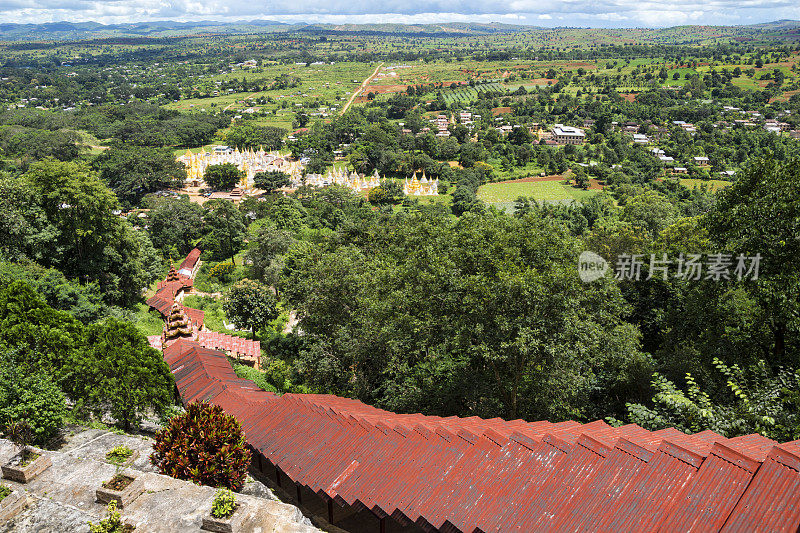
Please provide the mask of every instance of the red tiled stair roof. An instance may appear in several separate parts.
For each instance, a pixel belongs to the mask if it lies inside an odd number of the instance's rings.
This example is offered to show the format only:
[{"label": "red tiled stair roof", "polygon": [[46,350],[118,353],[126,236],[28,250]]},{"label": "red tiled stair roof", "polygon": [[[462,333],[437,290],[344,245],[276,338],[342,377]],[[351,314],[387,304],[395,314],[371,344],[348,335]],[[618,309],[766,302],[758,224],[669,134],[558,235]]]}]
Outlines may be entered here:
[{"label": "red tiled stair roof", "polygon": [[673,429],[650,432],[634,424],[614,428],[601,421],[586,424],[429,416],[388,412],[351,399],[327,395],[273,394],[258,390],[253,383],[236,377],[223,353],[184,339],[163,350],[184,402],[208,400],[240,420],[250,445],[294,481],[329,499],[434,530],[471,532],[476,531],[796,531],[800,512],[800,441],[780,445],[757,434],[728,439],[708,431],[690,436]]}]

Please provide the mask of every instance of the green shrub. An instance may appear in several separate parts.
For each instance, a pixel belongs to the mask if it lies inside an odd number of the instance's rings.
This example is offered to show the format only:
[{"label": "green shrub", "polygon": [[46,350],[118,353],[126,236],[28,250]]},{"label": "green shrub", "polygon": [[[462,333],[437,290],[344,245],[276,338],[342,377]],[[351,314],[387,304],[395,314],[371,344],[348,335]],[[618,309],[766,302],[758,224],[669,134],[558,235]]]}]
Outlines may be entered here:
[{"label": "green shrub", "polygon": [[4,372],[0,371],[0,416],[0,420],[12,420],[25,423],[29,426],[32,433],[31,443],[39,445],[43,445],[56,436],[63,423],[67,412],[64,395],[48,374],[41,372],[22,377],[12,368]]},{"label": "green shrub", "polygon": [[230,281],[230,276],[235,269],[235,265],[229,262],[221,262],[216,264],[209,268],[208,273],[208,277],[214,277],[222,281]]},{"label": "green shrub", "polygon": [[238,421],[232,416],[225,414],[221,407],[199,402],[188,404],[186,412],[173,418],[167,426],[156,434],[150,461],[163,474],[209,486],[235,489],[243,485],[252,454],[246,445],[244,433]]},{"label": "green shrub", "polygon": [[268,381],[265,373],[247,365],[235,364],[234,363],[233,368],[237,376],[242,378],[251,380],[260,388],[265,391],[276,393],[278,393],[278,389],[270,383]]},{"label": "green shrub", "polygon": [[134,531],[135,528],[131,525],[123,524],[121,520],[121,514],[117,509],[117,504],[116,500],[112,500],[108,505],[107,510],[108,516],[102,519],[96,524],[89,522],[90,533],[128,533]]},{"label": "green shrub", "polygon": [[106,453],[106,460],[113,464],[124,464],[127,459],[133,455],[133,450],[126,446],[121,445],[113,448]]},{"label": "green shrub", "polygon": [[8,496],[12,491],[13,490],[9,487],[4,485],[0,485],[0,502]]},{"label": "green shrub", "polygon": [[219,489],[215,495],[212,505],[211,515],[216,518],[228,518],[234,513],[237,507],[236,499],[233,493],[229,490],[223,489]]}]

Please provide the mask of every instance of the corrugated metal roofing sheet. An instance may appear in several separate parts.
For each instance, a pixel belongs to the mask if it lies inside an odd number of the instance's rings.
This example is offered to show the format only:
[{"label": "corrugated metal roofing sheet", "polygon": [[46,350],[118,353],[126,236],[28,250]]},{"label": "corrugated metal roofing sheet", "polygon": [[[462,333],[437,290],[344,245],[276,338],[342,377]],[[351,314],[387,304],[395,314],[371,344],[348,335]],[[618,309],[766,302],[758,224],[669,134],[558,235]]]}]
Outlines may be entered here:
[{"label": "corrugated metal roofing sheet", "polygon": [[[636,531],[751,530],[755,523],[767,524],[770,531],[796,528],[798,476],[798,447],[792,443],[776,447],[774,442],[757,435],[730,439],[708,432],[689,437],[673,429],[651,432],[634,425],[613,428],[600,421],[589,424],[466,419],[394,414],[353,400],[326,395],[274,395],[256,391],[254,383],[236,378],[223,354],[183,339],[163,350],[185,401],[209,399],[240,419],[251,445],[288,477],[327,498],[430,529],[448,531]],[[758,519],[765,514],[775,513],[773,520]],[[765,469],[753,478],[764,460]]]},{"label": "corrugated metal roofing sheet", "polygon": [[760,467],[722,529],[725,533],[762,531],[777,532],[796,532],[800,523],[800,441],[793,442],[773,447]]}]

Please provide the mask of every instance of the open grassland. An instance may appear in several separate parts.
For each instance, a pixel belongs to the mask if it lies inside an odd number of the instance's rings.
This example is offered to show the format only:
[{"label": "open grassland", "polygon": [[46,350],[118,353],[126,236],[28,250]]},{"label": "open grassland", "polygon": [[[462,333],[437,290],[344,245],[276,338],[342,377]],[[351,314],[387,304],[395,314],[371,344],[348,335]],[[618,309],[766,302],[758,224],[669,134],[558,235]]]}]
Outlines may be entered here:
[{"label": "open grassland", "polygon": [[539,182],[501,182],[485,184],[478,189],[478,198],[489,204],[503,204],[512,202],[522,195],[532,199],[554,202],[569,200],[580,200],[593,196],[597,191],[580,189],[569,185],[565,185],[558,181],[543,181]]}]

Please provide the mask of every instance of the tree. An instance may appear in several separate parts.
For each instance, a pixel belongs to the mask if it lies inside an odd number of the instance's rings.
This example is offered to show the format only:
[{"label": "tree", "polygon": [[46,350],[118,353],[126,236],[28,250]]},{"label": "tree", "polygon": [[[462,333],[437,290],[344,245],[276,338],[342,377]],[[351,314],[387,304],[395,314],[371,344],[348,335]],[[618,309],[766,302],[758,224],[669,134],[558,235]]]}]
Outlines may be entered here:
[{"label": "tree", "polygon": [[86,331],[86,347],[75,354],[68,370],[74,386],[73,396],[84,400],[89,408],[99,415],[107,411],[120,423],[125,431],[137,426],[143,415],[151,411],[160,414],[172,403],[174,384],[172,375],[160,352],[150,346],[145,335],[138,330],[134,324],[109,317],[102,322],[90,325]]},{"label": "tree", "polygon": [[518,219],[490,210],[465,213],[457,219],[435,210],[420,209],[396,214],[353,242],[337,246],[330,242],[297,244],[287,252],[281,286],[285,300],[296,310],[306,345],[300,350],[297,365],[312,388],[353,396],[388,409],[432,412],[441,415],[526,417],[532,419],[605,416],[610,412],[624,413],[624,399],[637,398],[651,371],[649,358],[639,350],[639,330],[624,320],[629,308],[613,280],[601,280],[592,285],[580,283],[574,264],[584,244],[571,236],[560,222],[529,215]]},{"label": "tree", "polygon": [[253,280],[245,279],[231,286],[227,293],[226,292],[223,308],[228,318],[232,320],[238,327],[252,330],[254,338],[260,328],[264,327],[279,315],[277,299],[271,288]]},{"label": "tree", "polygon": [[475,192],[471,187],[460,185],[458,185],[453,193],[451,207],[454,214],[460,216],[466,212],[481,206],[481,202],[477,197]]},{"label": "tree", "polygon": [[276,150],[280,148],[282,144],[282,140],[287,131],[283,129],[271,126],[259,126],[249,123],[244,123],[232,127],[226,135],[225,140],[228,145],[243,148],[247,148],[256,150],[262,148],[268,151]]},{"label": "tree", "polygon": [[245,246],[245,237],[247,229],[245,224],[244,217],[231,201],[224,200],[213,200],[205,203],[204,223],[207,231],[202,240],[202,248],[210,253],[213,260],[220,260],[229,258],[235,263],[235,255]]},{"label": "tree", "polygon": [[233,417],[224,413],[221,407],[207,403],[193,402],[187,406],[186,412],[171,419],[169,425],[155,435],[152,454],[150,460],[160,473],[179,479],[187,480],[213,487],[222,487],[237,490],[244,484],[251,457],[240,423]]},{"label": "tree", "polygon": [[478,143],[468,142],[461,145],[458,162],[465,168],[473,167],[476,162],[483,160],[484,156],[484,151]]},{"label": "tree", "polygon": [[66,378],[61,372],[73,355],[84,343],[84,330],[83,325],[66,312],[56,310],[46,304],[43,298],[32,289],[30,285],[22,281],[14,281],[0,289],[0,345],[9,348],[8,355],[13,358],[13,366],[24,374],[32,374],[38,371],[51,372],[59,383],[64,382]]},{"label": "tree", "polygon": [[663,195],[651,190],[634,196],[627,201],[621,212],[620,219],[646,230],[650,233],[651,238],[655,238],[659,232],[674,222],[679,214],[676,207]]},{"label": "tree", "polygon": [[230,163],[221,163],[223,164],[211,165],[206,168],[204,175],[204,181],[212,188],[218,190],[229,190],[236,186],[245,176],[244,172],[240,171],[234,164]]},{"label": "tree", "polygon": [[254,175],[254,186],[263,190],[270,195],[278,189],[290,185],[290,176],[286,173],[281,171],[273,170],[274,171],[263,172],[259,172]]},{"label": "tree", "polygon": [[171,197],[160,199],[153,209],[149,212],[149,231],[154,246],[161,251],[164,257],[172,256],[176,258],[183,257],[193,248],[204,232],[203,209],[200,205],[191,201],[185,195],[177,198]]},{"label": "tree", "polygon": [[797,354],[787,350],[788,346],[796,346],[800,339],[800,331],[797,318],[800,314],[800,274],[797,267],[797,260],[800,255],[800,241],[796,238],[800,231],[800,159],[796,158],[783,162],[768,158],[755,160],[746,168],[738,173],[735,183],[719,193],[717,202],[706,218],[708,231],[712,242],[731,255],[735,266],[739,255],[750,257],[761,256],[758,279],[748,282],[746,289],[758,302],[765,323],[772,332],[772,364],[786,363],[790,353],[792,364],[798,365]]},{"label": "tree", "polygon": [[78,144],[80,137],[75,131],[49,131],[38,129],[13,127],[0,131],[0,147],[5,153],[14,154],[25,159],[41,160],[52,157],[64,161],[69,161],[78,158],[82,151]]},{"label": "tree", "polygon": [[2,364],[0,368],[0,420],[22,422],[31,428],[33,444],[43,445],[55,437],[62,426],[67,412],[64,395],[45,370],[40,370],[23,376],[13,363],[13,358],[7,354],[0,354]]},{"label": "tree", "polygon": [[114,194],[85,163],[46,161],[33,163],[23,178],[36,200],[35,204],[26,210],[25,216],[30,230],[25,248],[25,256],[35,259],[45,266],[59,269],[69,278],[77,278],[84,283],[98,281],[107,302],[125,305],[141,298],[141,290],[158,276],[157,256],[147,235],[134,229],[129,222],[115,215],[120,206]]},{"label": "tree", "polygon": [[589,183],[589,179],[584,168],[580,166],[575,167],[574,172],[575,185],[583,189],[588,189]]},{"label": "tree", "polygon": [[401,203],[405,196],[403,189],[399,182],[392,180],[385,180],[381,182],[380,186],[371,189],[368,195],[368,199],[372,204],[379,205],[395,205]]},{"label": "tree", "polygon": [[793,391],[800,385],[800,372],[783,369],[773,374],[763,360],[747,372],[737,365],[728,365],[715,357],[713,364],[726,383],[727,393],[714,399],[699,386],[692,374],[686,373],[687,391],[682,391],[671,381],[657,373],[653,375],[652,386],[656,392],[652,400],[653,408],[630,402],[627,407],[629,420],[653,431],[671,427],[692,433],[710,430],[730,438],[755,433],[781,441],[790,441],[800,437],[799,420],[800,395]]},{"label": "tree", "polygon": [[100,177],[109,185],[126,207],[138,206],[141,200],[146,194],[172,187],[178,188],[182,186],[186,176],[184,165],[177,161],[170,148],[155,148],[118,144],[105,151],[95,159],[93,166],[100,172]]},{"label": "tree", "polygon": [[37,191],[25,180],[17,176],[13,176],[4,172],[0,172],[0,210],[4,214],[0,219],[0,255],[8,260],[17,261],[27,258],[36,260],[40,259],[52,250],[47,248],[45,244],[51,241],[55,228],[50,227],[46,216],[40,205]]},{"label": "tree", "polygon": [[85,324],[97,320],[109,312],[103,301],[103,297],[97,283],[82,284],[75,280],[69,280],[59,271],[55,269],[42,267],[33,262],[20,263],[0,262],[0,287],[6,287],[16,281],[22,281],[26,283],[45,300],[50,307],[58,310],[67,311],[75,318]]},{"label": "tree", "polygon": [[255,237],[250,242],[246,256],[251,278],[259,279],[271,285],[276,285],[283,267],[282,257],[289,249],[295,240],[289,231],[281,230],[271,226],[263,226]]}]

